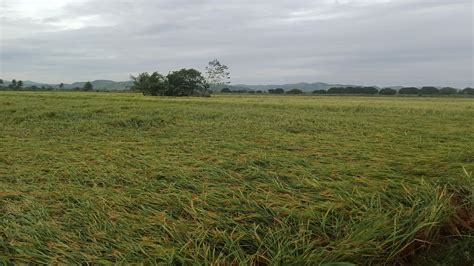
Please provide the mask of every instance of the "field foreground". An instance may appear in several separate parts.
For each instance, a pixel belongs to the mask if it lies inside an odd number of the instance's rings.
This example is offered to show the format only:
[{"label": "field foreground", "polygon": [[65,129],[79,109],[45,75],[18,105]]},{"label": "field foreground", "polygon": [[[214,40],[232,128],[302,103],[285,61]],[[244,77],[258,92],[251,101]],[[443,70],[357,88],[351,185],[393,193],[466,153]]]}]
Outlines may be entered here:
[{"label": "field foreground", "polygon": [[138,94],[31,92],[0,92],[0,261],[44,263],[120,262],[127,263],[312,264],[334,262],[347,262],[363,264],[404,262],[430,245],[437,248],[457,237],[466,241],[467,250],[461,250],[460,260],[471,264],[474,254],[467,249],[473,247],[474,165],[474,99],[446,98],[361,97],[215,96],[208,98],[172,98],[146,97]]}]

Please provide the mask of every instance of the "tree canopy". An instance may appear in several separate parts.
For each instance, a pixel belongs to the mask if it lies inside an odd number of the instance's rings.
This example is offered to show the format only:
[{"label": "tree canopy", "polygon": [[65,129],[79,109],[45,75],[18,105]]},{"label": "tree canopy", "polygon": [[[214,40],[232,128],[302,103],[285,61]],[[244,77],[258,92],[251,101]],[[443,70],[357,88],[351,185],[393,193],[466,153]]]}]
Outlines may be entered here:
[{"label": "tree canopy", "polygon": [[85,83],[83,87],[83,90],[86,91],[93,91],[93,87],[92,83],[88,81],[88,82]]},{"label": "tree canopy", "polygon": [[395,89],[389,88],[384,88],[380,90],[379,93],[381,95],[393,95],[397,94],[397,91]]},{"label": "tree canopy", "polygon": [[270,89],[269,88],[268,93],[273,94],[284,94],[285,92],[286,91],[282,88],[277,88],[275,89]]},{"label": "tree canopy", "polygon": [[415,87],[404,87],[399,90],[399,94],[417,94],[419,93],[419,89]]},{"label": "tree canopy", "polygon": [[225,65],[220,63],[219,60],[215,59],[215,60],[209,62],[208,66],[206,68],[207,82],[212,85],[221,85],[230,84],[230,74],[228,66]]},{"label": "tree canopy", "polygon": [[330,88],[327,93],[332,94],[376,94],[378,93],[378,89],[374,87],[332,87],[334,88]]},{"label": "tree canopy", "polygon": [[206,80],[198,70],[192,69],[183,69],[171,72],[166,77],[155,71],[151,74],[147,73],[140,73],[137,77],[131,76],[133,83],[131,89],[133,90],[142,92],[144,95],[159,96],[209,96],[209,85]]}]

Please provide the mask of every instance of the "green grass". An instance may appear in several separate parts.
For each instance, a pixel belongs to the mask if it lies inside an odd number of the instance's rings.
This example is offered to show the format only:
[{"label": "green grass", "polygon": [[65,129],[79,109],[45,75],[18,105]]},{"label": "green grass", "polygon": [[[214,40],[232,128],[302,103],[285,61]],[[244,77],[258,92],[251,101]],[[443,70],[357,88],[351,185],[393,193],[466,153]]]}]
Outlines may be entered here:
[{"label": "green grass", "polygon": [[138,94],[31,92],[0,92],[0,261],[19,263],[179,263],[192,264],[313,264],[339,262],[366,264],[399,262],[431,245],[439,246],[441,239],[457,237],[471,243],[473,234],[474,100],[469,98],[262,96],[214,96],[210,98],[172,98],[146,97]]}]

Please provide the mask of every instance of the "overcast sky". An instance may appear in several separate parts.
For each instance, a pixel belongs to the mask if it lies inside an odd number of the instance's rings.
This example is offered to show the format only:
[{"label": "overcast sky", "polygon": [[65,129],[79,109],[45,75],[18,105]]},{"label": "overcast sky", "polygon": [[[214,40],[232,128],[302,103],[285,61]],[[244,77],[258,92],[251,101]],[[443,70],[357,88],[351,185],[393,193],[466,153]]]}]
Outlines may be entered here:
[{"label": "overcast sky", "polygon": [[463,87],[474,85],[473,40],[473,0],[268,0],[264,1],[252,0],[0,0],[0,78],[28,80],[53,83],[101,79],[128,80],[130,74],[156,70],[163,73],[180,68],[195,68],[202,71],[209,61],[216,58],[231,68],[232,83],[263,84],[274,84],[300,82],[322,82],[384,86],[393,85],[433,85]]}]

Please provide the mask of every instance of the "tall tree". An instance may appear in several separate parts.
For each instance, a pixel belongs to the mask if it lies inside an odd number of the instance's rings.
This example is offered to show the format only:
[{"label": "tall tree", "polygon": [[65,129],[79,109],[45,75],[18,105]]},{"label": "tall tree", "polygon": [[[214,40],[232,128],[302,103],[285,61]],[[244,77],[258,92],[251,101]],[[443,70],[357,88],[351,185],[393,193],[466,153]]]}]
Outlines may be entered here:
[{"label": "tall tree", "polygon": [[23,81],[19,80],[17,83],[17,88],[21,89],[23,86]]},{"label": "tall tree", "polygon": [[64,83],[60,83],[59,85],[59,89],[63,89],[64,85]]},{"label": "tall tree", "polygon": [[206,66],[206,70],[207,80],[209,84],[214,85],[221,85],[230,84],[230,74],[228,66],[225,65],[220,63],[217,59],[214,60],[209,62],[208,66]]},{"label": "tall tree", "polygon": [[0,79],[0,85],[3,84],[3,79]]}]

